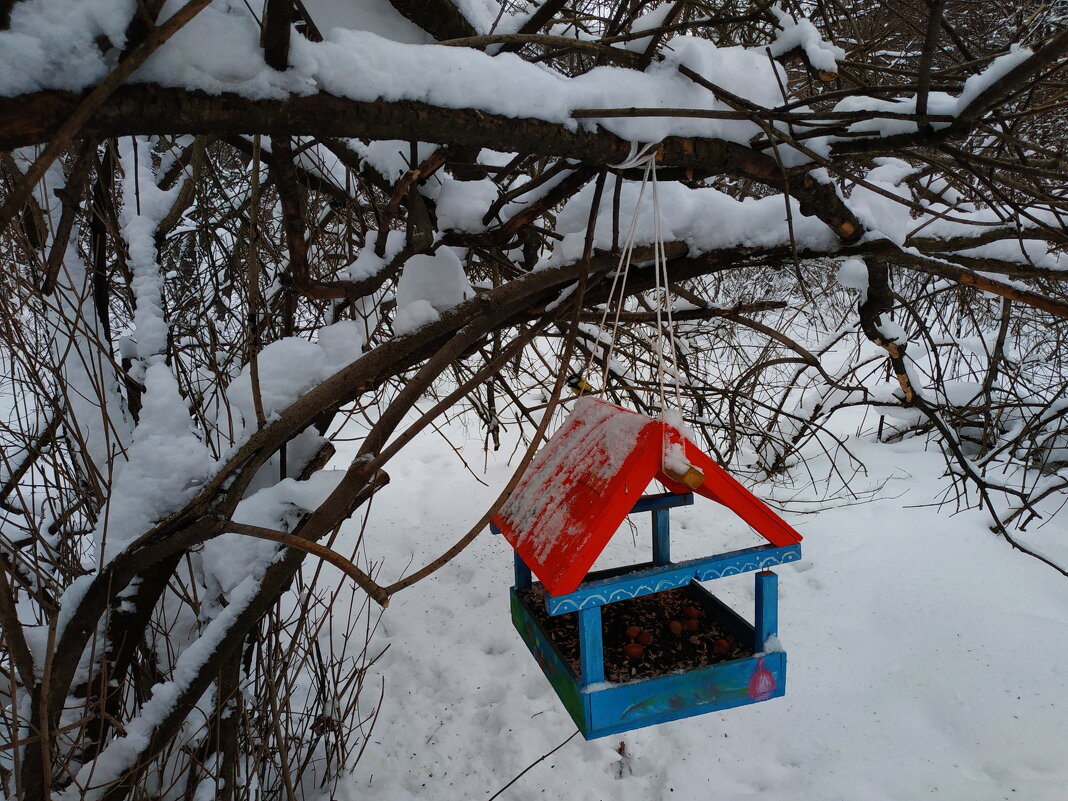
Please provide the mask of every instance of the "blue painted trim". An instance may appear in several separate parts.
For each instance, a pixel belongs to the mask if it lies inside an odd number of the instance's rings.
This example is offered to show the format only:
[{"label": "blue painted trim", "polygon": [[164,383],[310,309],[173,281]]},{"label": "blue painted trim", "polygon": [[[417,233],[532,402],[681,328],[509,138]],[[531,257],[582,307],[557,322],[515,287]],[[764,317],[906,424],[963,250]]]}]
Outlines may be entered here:
[{"label": "blue painted trim", "polygon": [[660,509],[666,509],[690,505],[694,503],[694,493],[677,494],[673,493],[662,493],[655,495],[644,496],[637,501],[628,514],[633,514]]},{"label": "blue painted trim", "polygon": [[583,687],[604,682],[604,664],[601,611],[599,606],[590,606],[578,612],[578,620],[581,676],[580,682]]},{"label": "blue painted trim", "polygon": [[[761,655],[621,684],[600,683],[584,688],[581,681],[563,660],[556,647],[546,636],[540,626],[513,590],[510,594],[513,622],[569,714],[586,739],[593,739],[683,718],[772,699],[784,695],[786,686],[786,654],[782,652]],[[767,670],[763,683],[753,682],[758,670]],[[710,598],[717,603],[721,602],[709,593]],[[589,612],[600,612],[596,607]]]},{"label": "blue painted trim", "polygon": [[[750,657],[688,671],[620,685],[609,685],[589,693],[589,725],[583,731],[584,737],[589,740],[683,718],[770,700],[784,695],[786,686],[786,653],[778,652],[760,657]],[[753,682],[756,671],[764,671],[764,682]],[[760,694],[755,691],[762,687],[766,690]]]},{"label": "blue painted trim", "polygon": [[554,691],[578,728],[584,732],[588,729],[590,699],[581,691],[577,678],[556,647],[548,638],[530,612],[526,605],[512,589],[510,593],[511,616],[513,624]]},{"label": "blue painted trim", "polygon": [[500,535],[502,532],[492,521],[490,524],[490,530],[492,534],[496,535]]},{"label": "blue painted trim", "polygon": [[665,509],[656,509],[651,512],[652,522],[652,543],[653,561],[655,565],[662,566],[670,564],[670,534],[669,511]]},{"label": "blue painted trim", "polygon": [[530,569],[523,560],[518,552],[513,552],[514,558],[514,568],[515,584],[514,589],[523,590],[529,589],[532,585],[532,574]]},{"label": "blue painted trim", "polygon": [[755,638],[754,647],[757,652],[763,652],[765,648],[765,643],[770,636],[777,634],[778,624],[778,577],[774,572],[766,570],[757,573],[755,577]]},{"label": "blue painted trim", "polygon": [[705,581],[762,569],[778,564],[782,564],[801,560],[801,547],[798,543],[786,546],[766,545],[727,553],[714,557],[714,563],[707,566],[698,568],[696,575],[697,581]]},{"label": "blue painted trim", "polygon": [[563,595],[546,597],[546,608],[550,615],[557,615],[651,594],[684,586],[693,580],[706,581],[726,576],[764,569],[774,565],[797,561],[802,557],[799,544],[778,547],[767,545],[642,570],[607,579],[587,582],[574,591]]}]

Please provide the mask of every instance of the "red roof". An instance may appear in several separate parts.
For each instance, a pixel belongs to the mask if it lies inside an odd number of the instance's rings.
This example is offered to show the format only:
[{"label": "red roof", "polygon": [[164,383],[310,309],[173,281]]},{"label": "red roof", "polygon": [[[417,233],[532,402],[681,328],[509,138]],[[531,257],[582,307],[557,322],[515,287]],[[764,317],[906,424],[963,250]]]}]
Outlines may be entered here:
[{"label": "red roof", "polygon": [[728,507],[775,546],[799,543],[802,537],[775,513],[671,425],[588,396],[578,399],[571,414],[538,454],[493,521],[550,593],[557,596],[575,590],[648,485],[655,479],[672,492],[684,493],[692,490],[670,476],[668,470],[677,477],[691,467],[703,473],[703,482],[692,491]]}]

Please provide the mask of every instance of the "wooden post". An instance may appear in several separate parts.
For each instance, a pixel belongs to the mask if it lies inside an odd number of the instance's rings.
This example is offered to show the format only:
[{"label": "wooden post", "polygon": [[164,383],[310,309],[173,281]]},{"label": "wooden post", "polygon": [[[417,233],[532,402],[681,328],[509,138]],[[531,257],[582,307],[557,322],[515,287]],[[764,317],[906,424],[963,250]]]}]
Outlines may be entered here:
[{"label": "wooden post", "polygon": [[662,566],[670,563],[669,509],[662,509],[655,509],[651,512],[652,518],[652,533],[653,561],[655,566]]},{"label": "wooden post", "polygon": [[777,634],[777,606],[778,594],[777,589],[778,579],[777,574],[768,570],[755,573],[755,651],[763,652],[768,638]]},{"label": "wooden post", "polygon": [[601,606],[592,606],[578,611],[580,656],[581,668],[581,682],[583,686],[604,682],[604,659],[603,654]]},{"label": "wooden post", "polygon": [[520,590],[530,589],[532,585],[532,576],[530,568],[524,562],[518,552],[514,552],[514,565],[515,589]]}]

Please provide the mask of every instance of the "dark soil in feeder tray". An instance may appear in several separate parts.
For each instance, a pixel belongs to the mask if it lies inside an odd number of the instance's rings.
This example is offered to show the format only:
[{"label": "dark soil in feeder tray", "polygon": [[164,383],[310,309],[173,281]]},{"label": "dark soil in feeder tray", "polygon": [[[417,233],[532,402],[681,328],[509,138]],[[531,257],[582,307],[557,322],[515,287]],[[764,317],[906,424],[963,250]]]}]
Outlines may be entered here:
[{"label": "dark soil in feeder tray", "polygon": [[[602,607],[603,642],[605,677],[607,681],[619,683],[682,671],[754,655],[753,643],[742,641],[703,604],[701,592],[688,586],[608,604]],[[575,674],[580,674],[577,612],[550,617],[545,609],[545,590],[540,584],[518,594]]]}]

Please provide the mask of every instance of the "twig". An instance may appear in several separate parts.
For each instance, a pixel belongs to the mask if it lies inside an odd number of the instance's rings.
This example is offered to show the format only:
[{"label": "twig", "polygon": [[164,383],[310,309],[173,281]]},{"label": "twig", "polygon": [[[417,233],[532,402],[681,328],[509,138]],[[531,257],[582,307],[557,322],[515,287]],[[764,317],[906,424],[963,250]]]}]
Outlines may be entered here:
[{"label": "twig", "polygon": [[210,4],[211,0],[190,0],[162,25],[152,30],[144,42],[137,47],[100,83],[78,105],[62,125],[56,130],[42,154],[36,159],[0,207],[0,230],[4,229],[26,201],[47,170],[101,104],[139,67],[157,50],[201,11]]},{"label": "twig", "polygon": [[559,750],[574,738],[580,732],[577,730],[553,749],[540,757],[522,771],[486,801],[493,801],[496,799],[523,776],[537,765]]},{"label": "twig", "polygon": [[388,606],[388,595],[384,594],[381,587],[367,574],[350,561],[335,551],[311,540],[304,539],[287,533],[263,527],[227,521],[224,528],[230,532],[272,541],[318,556],[338,568],[367,592],[370,597],[384,607]]}]

